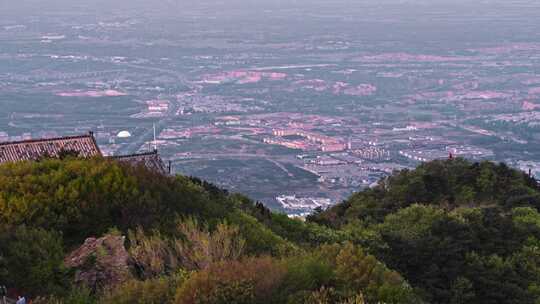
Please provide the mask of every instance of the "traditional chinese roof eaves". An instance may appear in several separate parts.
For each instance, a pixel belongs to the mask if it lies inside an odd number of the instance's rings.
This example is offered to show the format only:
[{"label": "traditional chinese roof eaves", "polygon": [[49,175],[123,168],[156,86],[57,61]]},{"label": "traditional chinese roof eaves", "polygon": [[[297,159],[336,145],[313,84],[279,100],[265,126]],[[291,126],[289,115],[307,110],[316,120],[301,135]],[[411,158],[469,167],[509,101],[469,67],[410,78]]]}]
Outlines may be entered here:
[{"label": "traditional chinese roof eaves", "polygon": [[[0,143],[0,164],[4,163],[31,160],[37,160],[44,157],[58,157],[61,152],[76,152],[79,157],[87,158],[98,156],[103,156],[92,133],[89,133],[85,135],[42,139],[29,140]],[[127,163],[131,165],[143,165],[149,169],[166,175],[168,172],[161,158],[156,150],[152,151],[153,152],[116,156],[110,158],[120,162]]]},{"label": "traditional chinese roof eaves", "polygon": [[58,157],[61,152],[72,151],[78,153],[79,157],[86,157],[102,156],[101,152],[92,133],[84,135],[44,139],[39,139],[20,141],[0,143],[0,163],[13,162],[29,160],[36,160],[43,157]]},{"label": "traditional chinese roof eaves", "polygon": [[155,149],[154,151],[145,153],[127,155],[115,156],[111,158],[121,162],[128,163],[132,165],[143,165],[149,169],[163,174],[167,174],[167,170],[158,152]]}]

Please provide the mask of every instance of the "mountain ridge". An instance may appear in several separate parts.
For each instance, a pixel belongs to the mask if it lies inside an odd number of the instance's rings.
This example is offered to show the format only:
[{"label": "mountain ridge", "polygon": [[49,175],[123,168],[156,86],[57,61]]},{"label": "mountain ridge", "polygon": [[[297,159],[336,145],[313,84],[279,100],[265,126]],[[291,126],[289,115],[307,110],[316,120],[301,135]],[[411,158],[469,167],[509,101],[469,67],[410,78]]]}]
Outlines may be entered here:
[{"label": "mountain ridge", "polygon": [[[200,179],[181,176],[168,176],[153,172],[142,166],[132,166],[104,158],[81,159],[70,157],[62,160],[54,159],[0,165],[0,281],[6,282],[13,292],[24,293],[39,303],[399,303],[534,303],[539,298],[540,275],[540,188],[534,179],[505,165],[486,162],[474,163],[461,159],[438,161],[423,164],[416,169],[397,172],[374,188],[358,192],[342,203],[314,214],[302,221],[276,213],[240,194],[232,194]],[[99,269],[107,268],[108,255],[122,250],[121,259],[130,273],[114,284],[98,278],[90,287],[76,278],[87,272],[94,278]],[[82,250],[82,243],[108,244],[98,238],[122,241],[113,235],[123,235],[124,244],[95,246]],[[86,253],[75,266],[67,266],[63,259],[78,250]]]}]

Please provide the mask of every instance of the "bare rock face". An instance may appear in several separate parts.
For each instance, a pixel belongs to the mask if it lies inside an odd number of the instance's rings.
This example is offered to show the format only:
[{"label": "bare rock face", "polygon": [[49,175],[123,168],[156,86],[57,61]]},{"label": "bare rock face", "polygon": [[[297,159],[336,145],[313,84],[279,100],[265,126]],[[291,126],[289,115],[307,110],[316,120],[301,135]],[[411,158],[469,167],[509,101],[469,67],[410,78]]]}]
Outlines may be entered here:
[{"label": "bare rock face", "polygon": [[103,289],[113,287],[128,280],[131,276],[128,263],[129,255],[124,245],[124,237],[110,234],[97,239],[95,238],[87,238],[84,244],[67,256],[64,261],[65,265],[76,270],[75,277],[75,283],[84,285],[94,291]]}]

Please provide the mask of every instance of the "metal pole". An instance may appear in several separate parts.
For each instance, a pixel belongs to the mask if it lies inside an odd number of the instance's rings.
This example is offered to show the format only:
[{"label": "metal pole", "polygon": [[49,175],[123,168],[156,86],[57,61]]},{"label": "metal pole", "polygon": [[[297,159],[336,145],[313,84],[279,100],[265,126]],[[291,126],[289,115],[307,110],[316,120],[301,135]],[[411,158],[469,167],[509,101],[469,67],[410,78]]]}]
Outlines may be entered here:
[{"label": "metal pole", "polygon": [[1,296],[2,302],[2,304],[6,304],[7,288],[6,289],[5,285],[0,285],[0,294],[2,297]]},{"label": "metal pole", "polygon": [[153,139],[154,151],[157,151],[156,136],[156,127],[154,122],[153,127]]}]

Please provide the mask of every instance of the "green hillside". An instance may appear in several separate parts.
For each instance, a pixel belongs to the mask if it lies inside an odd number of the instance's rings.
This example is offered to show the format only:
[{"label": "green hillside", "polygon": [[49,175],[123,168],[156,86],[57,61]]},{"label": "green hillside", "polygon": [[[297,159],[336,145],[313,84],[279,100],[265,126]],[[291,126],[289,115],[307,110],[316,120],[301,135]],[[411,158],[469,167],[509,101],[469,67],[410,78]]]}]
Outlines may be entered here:
[{"label": "green hillside", "polygon": [[540,190],[534,180],[502,164],[472,163],[460,159],[427,163],[415,170],[400,172],[381,182],[378,187],[355,194],[348,200],[328,210],[319,212],[302,221],[271,212],[262,205],[241,195],[229,193],[201,180],[181,176],[169,177],[150,172],[143,167],[135,168],[104,159],[65,159],[0,165],[0,284],[8,285],[11,294],[23,294],[33,299],[33,303],[395,303],[540,303]]},{"label": "green hillside", "polygon": [[399,272],[411,285],[422,299],[430,303],[540,303],[540,213],[540,189],[536,181],[521,172],[509,168],[504,164],[484,163],[471,163],[462,159],[424,163],[413,171],[402,171],[380,182],[377,187],[356,194],[346,201],[326,211],[311,216],[309,220],[349,234],[351,241],[362,246],[391,268]]},{"label": "green hillside", "polygon": [[[360,247],[348,242],[342,232],[319,225],[290,219],[284,215],[272,213],[260,204],[240,195],[230,194],[202,181],[182,176],[168,177],[153,173],[142,167],[134,168],[103,159],[68,159],[0,165],[0,282],[16,292],[33,298],[35,303],[315,303],[319,301],[335,303],[365,300],[371,302],[414,303],[413,290],[399,274],[389,269]],[[81,266],[75,269],[68,267],[65,257],[84,243],[86,238],[103,236],[107,239],[90,254],[80,253],[85,258]],[[117,261],[123,261],[122,248],[118,248],[116,235],[124,236],[128,260],[129,274],[124,273]],[[92,276],[90,284],[74,283],[76,278]],[[122,283],[113,285],[120,276]]]}]

